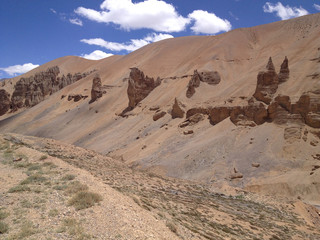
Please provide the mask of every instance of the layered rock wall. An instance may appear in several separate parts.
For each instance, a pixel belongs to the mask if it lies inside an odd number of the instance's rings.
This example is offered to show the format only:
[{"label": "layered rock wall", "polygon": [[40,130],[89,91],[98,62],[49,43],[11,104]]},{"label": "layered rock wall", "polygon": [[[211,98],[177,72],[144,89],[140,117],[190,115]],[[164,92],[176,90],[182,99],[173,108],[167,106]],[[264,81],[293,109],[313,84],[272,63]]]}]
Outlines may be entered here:
[{"label": "layered rock wall", "polygon": [[[66,75],[59,76],[60,72],[58,65],[53,67],[49,68],[45,71],[36,73],[36,74],[27,78],[22,78],[17,81],[14,87],[14,90],[11,97],[9,105],[10,107],[8,108],[7,99],[6,102],[6,107],[3,107],[0,115],[5,114],[11,107],[11,111],[15,111],[21,108],[26,107],[30,107],[34,106],[44,100],[48,96],[77,81],[85,77],[91,73],[79,73],[73,74],[69,73]],[[2,98],[6,95],[2,92]]]}]

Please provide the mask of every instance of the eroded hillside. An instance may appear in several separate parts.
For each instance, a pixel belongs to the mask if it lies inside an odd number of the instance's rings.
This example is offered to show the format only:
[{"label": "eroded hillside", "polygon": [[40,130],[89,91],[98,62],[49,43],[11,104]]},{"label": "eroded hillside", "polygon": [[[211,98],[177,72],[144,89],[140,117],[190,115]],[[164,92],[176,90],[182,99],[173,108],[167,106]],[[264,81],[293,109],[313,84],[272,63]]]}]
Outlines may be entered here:
[{"label": "eroded hillside", "polygon": [[[311,203],[318,204],[320,189],[319,167],[320,77],[320,27],[320,13],[298,18],[246,29],[238,29],[216,36],[199,36],[170,39],[151,44],[125,56],[115,56],[98,61],[81,60],[76,57],[63,58],[40,67],[42,71],[57,65],[62,72],[82,73],[95,72],[52,94],[43,101],[31,108],[22,108],[16,113],[8,112],[1,117],[0,132],[12,132],[55,139],[96,151],[114,158],[119,158],[132,167],[147,169],[158,174],[203,182],[215,188],[222,188],[226,185],[243,188],[262,193],[270,193],[298,198]],[[13,85],[20,81],[13,79],[4,89],[3,102],[10,102],[8,95],[13,93]]]}]

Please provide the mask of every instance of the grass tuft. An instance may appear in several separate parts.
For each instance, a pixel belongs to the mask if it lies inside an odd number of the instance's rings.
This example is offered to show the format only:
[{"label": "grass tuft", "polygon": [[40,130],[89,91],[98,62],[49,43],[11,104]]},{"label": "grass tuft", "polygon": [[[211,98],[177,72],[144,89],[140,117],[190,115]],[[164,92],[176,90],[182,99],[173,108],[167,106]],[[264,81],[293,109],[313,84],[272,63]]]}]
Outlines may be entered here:
[{"label": "grass tuft", "polygon": [[31,191],[31,190],[28,186],[22,185],[19,185],[15,186],[9,189],[8,192],[11,193],[20,192]]},{"label": "grass tuft", "polygon": [[44,182],[47,180],[45,177],[38,173],[34,174],[28,177],[19,184],[23,185],[35,183],[39,183]]},{"label": "grass tuft", "polygon": [[91,192],[85,191],[81,191],[83,192],[79,192],[69,200],[69,205],[70,205],[74,206],[76,210],[79,210],[91,207],[95,205],[95,203],[102,201],[102,196],[99,194]]},{"label": "grass tuft", "polygon": [[80,181],[74,181],[76,182],[71,182],[66,189],[66,193],[72,195],[70,194],[75,194],[79,192],[86,191],[88,190],[88,186],[79,182]]},{"label": "grass tuft", "polygon": [[0,222],[0,234],[3,234],[8,232],[9,228],[7,224],[1,221]]},{"label": "grass tuft", "polygon": [[63,182],[64,181],[70,181],[74,180],[76,176],[71,174],[68,174],[62,177]]},{"label": "grass tuft", "polygon": [[2,220],[9,216],[9,213],[4,211],[1,209],[0,212],[0,220]]}]

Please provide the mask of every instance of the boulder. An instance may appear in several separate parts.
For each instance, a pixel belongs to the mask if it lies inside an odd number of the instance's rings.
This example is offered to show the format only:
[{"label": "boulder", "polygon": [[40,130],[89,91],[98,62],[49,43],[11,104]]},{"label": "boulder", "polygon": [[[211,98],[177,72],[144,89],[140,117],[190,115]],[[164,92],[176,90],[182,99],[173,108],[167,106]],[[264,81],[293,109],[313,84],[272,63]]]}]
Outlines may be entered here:
[{"label": "boulder", "polygon": [[89,96],[84,96],[81,94],[70,94],[72,95],[68,95],[68,101],[74,100],[72,101],[77,102],[83,99],[85,99]]},{"label": "boulder", "polygon": [[183,118],[185,113],[185,110],[184,112],[183,107],[180,101],[176,100],[178,99],[176,97],[172,108],[171,114],[173,119],[176,118]]},{"label": "boulder", "polygon": [[128,87],[127,92],[129,100],[128,109],[132,109],[141,101],[146,97],[148,96],[151,91],[155,88],[160,85],[161,81],[158,77],[156,81],[154,78],[150,78],[147,76],[145,77],[143,72],[141,71],[137,68],[131,68],[131,70],[128,82]]},{"label": "boulder", "polygon": [[260,167],[260,163],[252,163],[251,166],[256,168]]},{"label": "boulder", "polygon": [[183,132],[184,134],[185,135],[189,135],[194,133],[193,130],[187,130]]},{"label": "boulder", "polygon": [[243,174],[239,173],[238,171],[237,173],[233,173],[230,175],[230,179],[232,180],[235,179],[239,179],[243,178]]},{"label": "boulder", "polygon": [[211,85],[216,85],[220,83],[221,79],[220,74],[216,71],[202,71],[200,74],[200,80],[203,82],[205,82]]},{"label": "boulder", "polygon": [[10,95],[6,90],[2,89],[0,89],[0,116],[4,115],[10,108],[11,103],[10,99]]},{"label": "boulder", "polygon": [[160,111],[156,113],[153,115],[153,120],[156,121],[161,118],[165,116],[166,114],[166,112],[162,111]]}]

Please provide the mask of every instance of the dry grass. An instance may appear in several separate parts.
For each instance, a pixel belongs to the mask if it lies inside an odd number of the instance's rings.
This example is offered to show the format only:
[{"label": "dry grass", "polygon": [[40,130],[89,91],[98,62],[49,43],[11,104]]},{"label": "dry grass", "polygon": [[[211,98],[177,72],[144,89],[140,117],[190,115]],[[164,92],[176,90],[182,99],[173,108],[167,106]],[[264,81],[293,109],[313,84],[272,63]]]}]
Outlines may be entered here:
[{"label": "dry grass", "polygon": [[64,181],[70,181],[74,180],[76,176],[72,174],[68,174],[62,177],[63,182]]},{"label": "dry grass", "polygon": [[8,224],[4,223],[5,222],[0,221],[0,234],[2,234],[7,233],[9,229]]},{"label": "dry grass", "polygon": [[102,196],[96,193],[85,191],[84,191],[76,193],[69,201],[69,205],[70,205],[74,206],[76,210],[79,210],[91,207],[95,205],[97,203],[101,201],[102,201]]},{"label": "dry grass", "polygon": [[8,191],[9,193],[22,192],[31,191],[30,187],[29,187],[25,185],[19,185],[15,186],[9,189]]},{"label": "dry grass", "polygon": [[35,173],[37,174],[34,174],[28,177],[19,184],[23,185],[32,184],[38,183],[42,183],[46,181],[47,180],[46,177],[45,177],[41,174],[39,173]]},{"label": "dry grass", "polygon": [[66,189],[65,193],[72,195],[70,194],[74,194],[82,191],[86,191],[88,190],[88,186],[79,182],[80,181],[74,181],[76,182],[71,182]]}]

